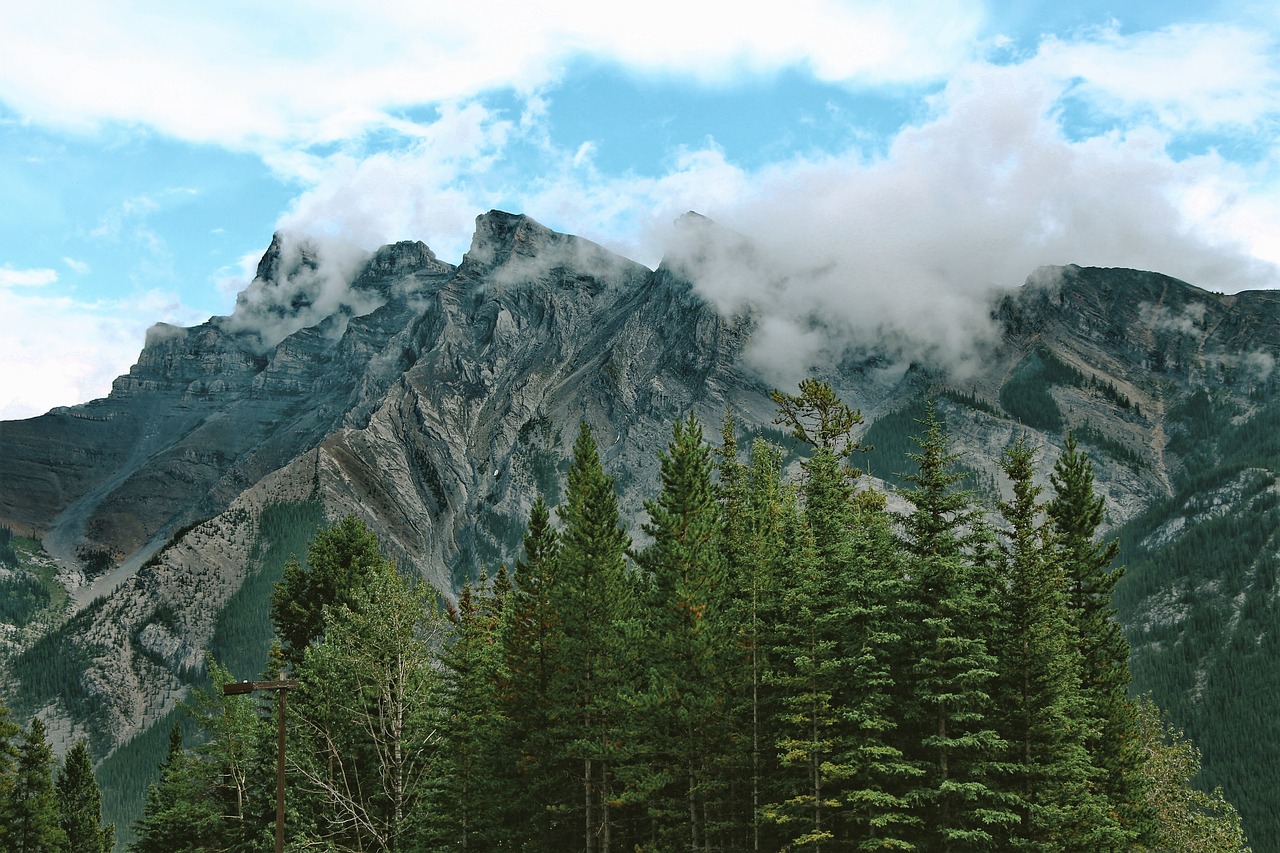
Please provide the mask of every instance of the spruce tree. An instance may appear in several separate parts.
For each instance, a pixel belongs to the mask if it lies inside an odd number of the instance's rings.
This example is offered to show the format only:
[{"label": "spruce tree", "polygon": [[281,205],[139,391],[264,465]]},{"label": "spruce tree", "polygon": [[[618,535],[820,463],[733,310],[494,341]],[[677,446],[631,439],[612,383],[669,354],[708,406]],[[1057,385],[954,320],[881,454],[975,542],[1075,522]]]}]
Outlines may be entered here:
[{"label": "spruce tree", "polygon": [[495,850],[511,844],[517,824],[506,819],[511,791],[505,789],[507,756],[500,754],[507,742],[507,722],[499,696],[505,679],[501,640],[502,597],[483,571],[476,585],[465,584],[450,615],[453,629],[449,644],[440,657],[445,669],[438,757],[433,768],[435,790],[432,798],[433,850]]},{"label": "spruce tree", "polygon": [[913,486],[905,495],[915,508],[902,521],[907,556],[903,656],[900,665],[906,721],[899,744],[921,772],[905,794],[922,829],[916,840],[921,849],[950,851],[990,848],[1017,819],[1001,783],[999,762],[1007,746],[996,731],[991,694],[998,663],[987,644],[994,632],[998,593],[995,574],[986,562],[982,542],[985,526],[970,494],[956,487],[963,476],[953,469],[958,456],[950,451],[944,426],[932,402],[927,406],[919,452],[912,455],[918,470],[906,478]]},{"label": "spruce tree", "polygon": [[560,679],[560,625],[553,598],[558,541],[546,503],[539,494],[531,510],[521,558],[517,561],[510,604],[506,607],[502,642],[506,680],[500,699],[508,725],[507,736],[512,779],[507,805],[517,849],[549,851],[568,848],[580,837],[562,816],[578,801],[568,795],[574,770],[565,768],[558,753],[552,725],[557,716],[555,686]]},{"label": "spruce tree", "polygon": [[782,483],[780,450],[759,437],[752,443],[747,464],[737,461],[731,421],[726,420],[727,439],[720,463],[722,515],[721,552],[726,560],[729,622],[733,627],[730,641],[736,654],[730,661],[730,684],[735,686],[729,699],[732,763],[737,769],[731,787],[732,843],[739,849],[757,851],[771,848],[775,826],[762,821],[763,807],[771,798],[770,782],[776,778],[777,758],[773,692],[763,679],[772,666],[771,654],[776,630],[785,620],[778,582],[787,570],[783,531],[797,511],[793,492]]},{"label": "spruce tree", "polygon": [[61,826],[58,800],[53,777],[54,756],[48,740],[45,725],[37,716],[19,738],[14,784],[5,803],[4,820],[7,827],[6,842],[11,853],[58,853],[65,848],[67,838]]},{"label": "spruce tree", "polygon": [[585,852],[611,853],[621,793],[615,771],[627,759],[627,742],[622,736],[626,723],[621,698],[623,686],[633,674],[628,646],[619,629],[632,616],[633,592],[625,561],[630,540],[621,524],[613,481],[604,474],[590,427],[583,421],[576,441],[567,478],[566,501],[558,510],[563,524],[553,583],[554,606],[561,629],[556,670],[559,717],[554,724],[564,756],[578,764],[580,804],[576,814]]},{"label": "spruce tree", "polygon": [[720,513],[712,482],[713,463],[699,423],[692,417],[675,423],[668,451],[660,456],[661,491],[657,499],[645,502],[650,521],[643,528],[653,541],[637,558],[646,578],[648,598],[642,612],[645,631],[642,655],[647,669],[647,683],[640,696],[647,763],[641,784],[652,792],[646,797],[659,843],[695,849],[721,845],[718,825],[727,813],[724,696],[727,690],[728,625],[724,611],[725,563],[719,549]]},{"label": "spruce tree", "polygon": [[114,845],[114,825],[102,826],[102,808],[100,788],[94,775],[90,755],[84,741],[78,741],[68,752],[57,776],[56,787],[61,828],[65,836],[67,853],[110,853]]},{"label": "spruce tree", "polygon": [[1006,453],[1001,466],[1013,485],[1013,499],[1000,505],[1009,530],[1006,552],[1006,594],[997,646],[1000,657],[1000,676],[996,693],[1001,731],[1009,746],[1008,757],[1021,820],[1009,837],[1009,846],[1032,850],[1118,850],[1124,841],[1109,817],[1106,801],[1092,790],[1098,773],[1085,746],[1091,722],[1080,684],[1081,657],[1067,605],[1065,583],[1047,527],[1040,523],[1042,511],[1037,499],[1042,490],[1033,482],[1035,451],[1023,435]]},{"label": "spruce tree", "polygon": [[1120,626],[1112,600],[1113,590],[1123,575],[1123,569],[1111,567],[1118,553],[1118,543],[1096,541],[1104,516],[1104,500],[1094,492],[1093,465],[1070,434],[1050,478],[1055,494],[1046,507],[1055,531],[1057,558],[1066,579],[1067,599],[1081,657],[1080,683],[1091,720],[1088,747],[1102,773],[1101,790],[1110,800],[1111,812],[1130,842],[1140,841],[1151,829],[1143,792],[1146,783],[1141,767],[1143,759],[1138,745],[1136,708],[1128,697],[1130,647]]},{"label": "spruce tree", "polygon": [[16,781],[16,761],[18,753],[14,740],[23,730],[10,719],[10,711],[0,698],[0,845],[8,847],[7,839],[9,831],[7,806],[11,801]]}]

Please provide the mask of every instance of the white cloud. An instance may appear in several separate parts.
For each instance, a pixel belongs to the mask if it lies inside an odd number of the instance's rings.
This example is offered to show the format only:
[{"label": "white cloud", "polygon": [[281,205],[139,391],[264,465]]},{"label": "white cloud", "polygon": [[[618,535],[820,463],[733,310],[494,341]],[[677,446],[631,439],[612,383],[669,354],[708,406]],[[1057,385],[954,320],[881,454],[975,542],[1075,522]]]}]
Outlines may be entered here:
[{"label": "white cloud", "polygon": [[82,0],[57,3],[6,5],[0,16],[7,38],[0,60],[0,96],[25,116],[42,123],[85,128],[104,122],[138,123],[179,138],[265,152],[280,146],[350,139],[377,127],[407,132],[411,123],[396,113],[407,106],[467,98],[487,90],[511,88],[530,94],[556,79],[578,57],[613,63],[634,71],[715,85],[749,74],[771,74],[784,67],[803,67],[825,82],[914,83],[939,79],[971,56],[983,18],[981,2],[920,2],[907,7],[887,0],[847,3],[830,0],[798,0],[783,13],[768,5],[668,0],[629,6],[577,0],[521,5],[495,0],[467,3],[335,2],[278,2],[246,11],[238,4],[173,5],[155,2],[122,6]]},{"label": "white cloud", "polygon": [[40,287],[57,282],[58,277],[56,271],[48,268],[32,269],[14,269],[7,266],[0,268],[0,288],[19,287]]},{"label": "white cloud", "polygon": [[54,407],[70,405],[107,395],[114,377],[127,372],[141,350],[146,328],[158,320],[187,324],[198,320],[171,295],[151,290],[122,301],[84,302],[65,297],[0,288],[0,363],[6,366],[0,374],[0,421],[37,416]]},{"label": "white cloud", "polygon": [[91,272],[91,266],[86,262],[68,257],[64,257],[62,260],[72,271],[79,275],[84,275]]},{"label": "white cloud", "polygon": [[1034,64],[1077,85],[1076,93],[1110,115],[1153,119],[1162,127],[1178,131],[1243,127],[1260,129],[1265,123],[1274,123],[1280,112],[1280,46],[1271,33],[1241,26],[1215,23],[1172,26],[1155,32],[1124,36],[1114,29],[1098,32],[1087,39],[1063,40],[1052,36],[1044,42]]}]

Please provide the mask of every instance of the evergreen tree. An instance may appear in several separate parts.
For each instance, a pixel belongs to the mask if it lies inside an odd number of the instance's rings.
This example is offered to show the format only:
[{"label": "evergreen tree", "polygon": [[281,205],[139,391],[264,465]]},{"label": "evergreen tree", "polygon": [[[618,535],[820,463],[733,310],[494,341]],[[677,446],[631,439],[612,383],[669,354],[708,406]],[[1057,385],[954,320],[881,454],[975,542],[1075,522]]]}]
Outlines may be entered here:
[{"label": "evergreen tree", "polygon": [[285,566],[282,579],[274,588],[271,604],[271,619],[282,642],[285,659],[293,667],[300,665],[306,647],[322,635],[324,627],[324,610],[326,606],[346,603],[366,575],[387,562],[379,550],[377,538],[361,521],[349,515],[332,525],[322,528],[309,548],[305,565],[291,558]]},{"label": "evergreen tree", "polygon": [[764,805],[770,798],[769,782],[776,777],[777,759],[773,692],[763,681],[770,668],[775,628],[785,621],[778,584],[787,567],[783,531],[797,510],[792,492],[782,484],[779,449],[760,438],[753,441],[747,465],[737,460],[731,419],[725,419],[725,440],[720,463],[722,515],[721,551],[726,560],[728,613],[734,656],[730,658],[730,684],[735,686],[729,697],[732,766],[737,769],[731,786],[730,827],[734,832],[731,846],[754,851],[769,849],[775,828],[762,820]]},{"label": "evergreen tree", "polygon": [[53,771],[55,760],[43,722],[36,716],[19,738],[14,783],[5,806],[6,842],[13,853],[58,853],[66,846],[67,838],[60,824],[57,793],[54,786]]},{"label": "evergreen tree", "polygon": [[1118,552],[1118,543],[1095,541],[1105,513],[1103,498],[1095,494],[1093,466],[1070,434],[1050,478],[1055,494],[1047,506],[1057,542],[1057,559],[1065,575],[1067,599],[1081,657],[1081,686],[1091,720],[1087,745],[1102,773],[1101,790],[1110,800],[1111,812],[1130,842],[1142,839],[1149,829],[1149,816],[1145,810],[1143,758],[1138,746],[1136,709],[1128,697],[1130,648],[1120,626],[1111,598],[1124,570],[1111,566]]},{"label": "evergreen tree", "polygon": [[724,780],[726,719],[724,705],[728,624],[724,614],[725,564],[719,549],[720,514],[712,482],[713,462],[700,425],[692,416],[674,425],[672,442],[660,458],[661,491],[657,499],[646,502],[649,520],[644,529],[654,540],[637,558],[647,580],[648,599],[643,610],[646,630],[643,655],[648,672],[641,702],[645,748],[644,777],[634,783],[645,791],[658,843],[690,848],[721,847],[718,824],[728,812]]},{"label": "evergreen tree", "polygon": [[501,754],[507,743],[507,724],[500,698],[504,676],[502,646],[500,638],[503,598],[483,572],[476,586],[465,584],[450,615],[453,626],[451,641],[441,656],[445,671],[438,759],[434,771],[436,790],[433,796],[434,849],[481,850],[515,849],[519,824],[505,819],[512,789],[504,789],[508,756]]},{"label": "evergreen tree", "polygon": [[553,601],[558,540],[546,503],[539,494],[531,510],[521,558],[517,563],[510,602],[504,611],[503,647],[506,688],[500,696],[503,717],[508,721],[508,753],[513,783],[507,798],[508,825],[513,828],[517,849],[551,851],[570,848],[579,835],[563,817],[575,801],[566,796],[565,768],[559,761],[552,725],[556,717],[554,686],[564,676],[560,671],[560,624]]},{"label": "evergreen tree", "polygon": [[1001,673],[997,693],[1002,733],[1009,745],[1008,757],[1022,821],[1010,836],[1010,846],[1032,850],[1117,850],[1123,847],[1123,838],[1110,820],[1105,800],[1092,791],[1097,772],[1085,745],[1090,722],[1080,683],[1081,658],[1067,605],[1065,585],[1048,530],[1039,521],[1042,512],[1037,499],[1042,490],[1033,482],[1035,451],[1022,436],[1006,453],[1001,465],[1013,486],[1013,500],[1000,504],[1010,530],[1006,556],[1006,597],[998,643]]},{"label": "evergreen tree", "polygon": [[578,812],[585,853],[611,853],[614,827],[622,794],[615,774],[626,758],[628,745],[624,737],[625,711],[620,699],[623,687],[632,675],[628,648],[619,629],[632,616],[633,590],[625,567],[629,538],[621,524],[613,481],[604,474],[590,429],[584,421],[575,444],[567,478],[566,501],[559,509],[563,525],[552,588],[554,606],[561,628],[555,690],[560,714],[554,725],[565,757],[578,763],[581,798]]},{"label": "evergreen tree", "polygon": [[222,808],[223,799],[219,794],[220,768],[215,762],[187,752],[184,747],[181,726],[176,724],[171,730],[166,757],[160,766],[160,779],[149,787],[143,815],[133,826],[135,838],[128,848],[135,853],[203,853],[209,849],[249,850],[254,848],[246,845],[236,846],[231,837],[239,827],[232,827]]},{"label": "evergreen tree", "polygon": [[915,507],[903,520],[910,581],[904,596],[905,614],[901,670],[905,722],[900,746],[922,772],[906,795],[923,831],[917,842],[920,849],[949,851],[988,849],[1017,818],[1001,785],[999,761],[1007,746],[995,729],[991,693],[998,665],[986,642],[994,633],[999,589],[982,547],[985,526],[969,494],[956,488],[962,475],[952,469],[957,457],[949,449],[944,426],[932,402],[927,406],[919,452],[911,455],[919,468],[906,478],[914,486],[905,495]]},{"label": "evergreen tree", "polygon": [[56,787],[61,828],[66,838],[66,853],[109,853],[115,845],[114,825],[102,826],[101,792],[94,774],[88,749],[83,741],[78,741],[69,751],[57,776]]},{"label": "evergreen tree", "polygon": [[14,741],[23,730],[10,719],[10,711],[0,698],[0,844],[8,849],[9,825],[9,805],[12,801],[16,782],[17,760],[18,751]]},{"label": "evergreen tree", "polygon": [[783,419],[798,423],[795,412],[811,411],[814,424],[796,431],[817,444],[805,468],[803,521],[792,540],[791,571],[779,580],[786,618],[779,624],[771,657],[778,665],[770,681],[783,689],[778,716],[780,763],[793,782],[777,790],[782,798],[767,808],[769,815],[790,827],[785,834],[796,847],[818,850],[835,844],[877,849],[906,848],[902,828],[912,822],[900,793],[914,770],[889,739],[895,728],[891,654],[898,637],[895,623],[900,573],[882,506],[855,495],[854,479],[840,461],[857,447],[849,432],[860,420],[824,383],[807,385],[798,397],[783,397]]}]

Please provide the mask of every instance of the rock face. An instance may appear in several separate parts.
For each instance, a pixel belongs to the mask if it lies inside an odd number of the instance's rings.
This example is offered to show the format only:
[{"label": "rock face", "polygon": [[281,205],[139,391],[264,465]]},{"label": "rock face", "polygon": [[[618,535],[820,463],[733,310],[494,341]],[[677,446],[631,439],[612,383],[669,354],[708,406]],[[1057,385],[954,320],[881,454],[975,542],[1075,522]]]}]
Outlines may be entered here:
[{"label": "rock face", "polygon": [[[92,730],[100,753],[126,741],[173,707],[211,640],[216,616],[243,582],[252,562],[260,511],[273,502],[319,500],[331,519],[352,512],[371,526],[396,562],[448,593],[478,566],[512,559],[531,502],[540,491],[556,504],[557,478],[581,420],[592,427],[608,470],[617,477],[624,515],[640,519],[672,421],[692,411],[713,431],[728,409],[747,428],[770,424],[769,386],[742,359],[757,318],[720,316],[673,267],[645,268],[580,238],[551,231],[528,218],[494,211],[479,217],[471,247],[457,266],[441,261],[421,242],[387,245],[355,266],[336,295],[323,256],[276,236],[234,315],[189,328],[154,327],[139,358],[106,398],[0,427],[0,523],[42,538],[48,553],[72,566],[89,554],[109,555],[110,570],[73,591],[79,612],[60,637],[85,659],[80,685],[99,709]],[[1181,414],[1187,401],[1208,389],[1246,420],[1276,396],[1275,358],[1280,354],[1280,299],[1270,292],[1218,296],[1156,273],[1071,267],[1042,269],[990,307],[1003,335],[977,373],[958,380],[937,364],[887,371],[873,357],[815,369],[874,422],[928,391],[937,392],[957,449],[969,465],[996,481],[998,456],[1021,429],[1043,447],[1041,473],[1048,473],[1066,430],[1075,430],[1092,450],[1111,525],[1121,525],[1173,494],[1202,457],[1186,441],[1198,427]],[[85,722],[52,695],[41,712],[64,731],[83,730]],[[1038,426],[1021,416],[1021,393],[1057,414]],[[695,238],[715,225],[692,216],[684,221]]]}]

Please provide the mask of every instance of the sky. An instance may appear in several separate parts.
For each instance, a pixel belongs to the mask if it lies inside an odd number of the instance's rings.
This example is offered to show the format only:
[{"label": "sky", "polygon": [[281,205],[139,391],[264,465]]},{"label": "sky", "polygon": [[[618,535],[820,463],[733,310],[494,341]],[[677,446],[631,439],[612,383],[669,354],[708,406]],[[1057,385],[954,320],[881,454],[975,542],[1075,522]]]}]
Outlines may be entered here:
[{"label": "sky", "polygon": [[232,311],[275,231],[364,251],[401,239],[422,240],[447,262],[462,260],[479,214],[493,208],[527,214],[550,228],[587,237],[651,267],[683,251],[672,222],[692,209],[752,241],[751,263],[729,249],[692,272],[702,293],[727,310],[750,304],[763,312],[759,359],[792,358],[796,370],[847,340],[874,335],[945,349],[983,323],[987,294],[1019,285],[1042,265],[1128,266],[1156,270],[1217,292],[1280,286],[1280,6],[1272,2],[978,2],[794,0],[786,4],[653,0],[648,3],[335,0],[177,4],[155,0],[49,0],[0,4],[0,418],[19,419],[103,396],[135,360],[152,323],[191,325]]}]

